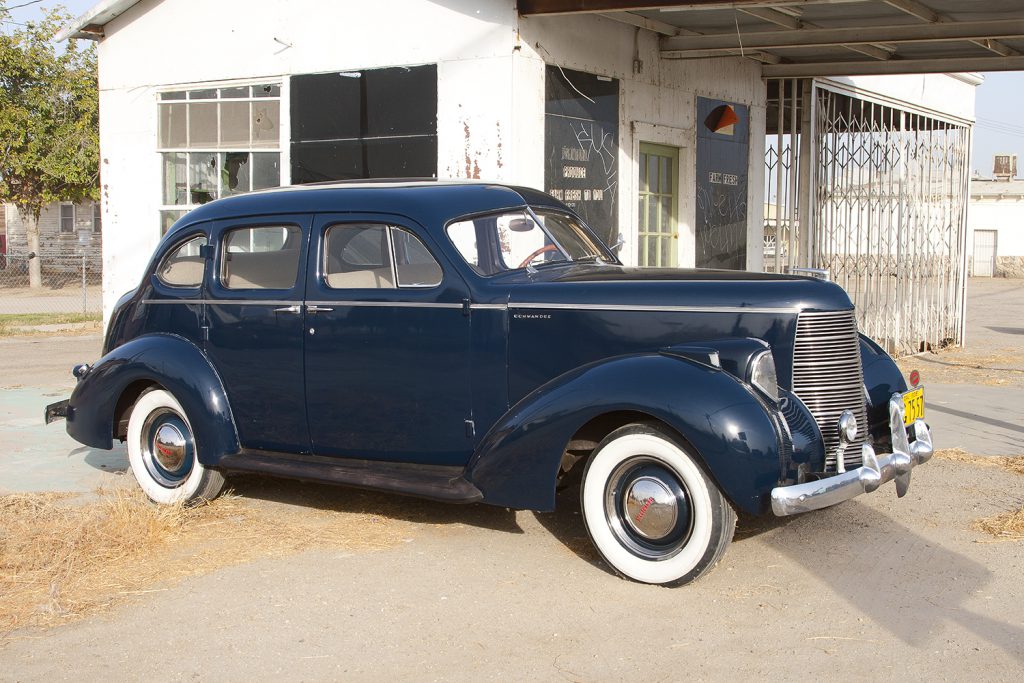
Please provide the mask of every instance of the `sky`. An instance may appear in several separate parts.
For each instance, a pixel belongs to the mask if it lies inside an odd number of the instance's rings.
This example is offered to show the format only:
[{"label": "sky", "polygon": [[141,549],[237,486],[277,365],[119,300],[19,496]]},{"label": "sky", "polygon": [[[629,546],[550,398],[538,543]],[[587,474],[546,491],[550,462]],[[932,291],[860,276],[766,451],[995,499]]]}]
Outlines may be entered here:
[{"label": "sky", "polygon": [[[1019,116],[1024,110],[1024,71],[1013,72],[993,72],[984,74],[985,82],[977,88],[976,114],[977,120],[974,133],[972,168],[983,176],[991,176],[993,155],[1003,153],[1018,154],[1020,175],[1024,175],[1024,117]],[[39,18],[41,8],[51,7],[57,4],[48,0],[32,2],[28,0],[7,0],[6,4],[11,8],[27,2],[32,4],[11,11],[13,22],[23,23]],[[62,4],[75,16],[82,14],[95,4],[97,0],[63,0]]]}]

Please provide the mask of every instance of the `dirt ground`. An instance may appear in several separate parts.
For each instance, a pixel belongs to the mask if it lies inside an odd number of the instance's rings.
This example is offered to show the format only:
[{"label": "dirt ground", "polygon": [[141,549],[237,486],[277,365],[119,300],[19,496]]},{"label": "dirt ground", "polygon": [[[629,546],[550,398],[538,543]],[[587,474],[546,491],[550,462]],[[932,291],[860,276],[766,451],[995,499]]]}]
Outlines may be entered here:
[{"label": "dirt ground", "polygon": [[[519,512],[479,505],[459,507],[354,490],[247,477],[231,480],[240,507],[231,514],[199,520],[197,533],[174,535],[150,554],[134,585],[115,585],[112,576],[124,558],[112,562],[96,593],[106,596],[83,617],[49,618],[61,604],[58,582],[38,603],[36,624],[68,622],[56,627],[27,626],[0,635],[0,681],[51,680],[409,680],[716,680],[761,677],[783,680],[1020,680],[1024,664],[1024,542],[1002,542],[972,527],[976,520],[1024,508],[1024,477],[986,460],[938,458],[914,472],[909,495],[897,500],[893,485],[831,509],[784,520],[741,520],[735,541],[716,571],[692,586],[668,589],[620,580],[599,561],[586,536],[574,491],[565,491],[554,514]],[[51,344],[40,338],[0,339],[0,398],[31,388],[42,403],[70,388],[69,365],[93,358],[100,339],[86,336]],[[914,359],[928,382],[940,368],[948,386],[962,386],[965,397],[978,382],[973,369],[947,365],[956,354],[982,354],[1019,344],[1022,318],[1013,307],[1024,303],[1020,282],[971,282],[970,295],[996,293],[970,314],[974,349]],[[52,425],[43,444],[71,468],[84,458],[94,480],[106,486],[131,486],[122,451],[105,454],[102,464],[59,440]],[[281,533],[253,534],[268,524],[288,530],[316,528],[319,541],[281,546]],[[1019,412],[999,417],[1011,431],[1024,432]],[[4,436],[0,432],[0,492],[5,483]],[[984,387],[1018,397],[1019,387]],[[1008,367],[1023,367],[1011,352]]]},{"label": "dirt ground", "polygon": [[[314,515],[332,509],[346,511],[363,521],[352,533],[380,538],[383,549],[324,549],[281,557],[268,556],[178,582],[173,577],[130,595],[101,615],[48,631],[20,630],[0,647],[0,680],[243,680],[277,678],[292,680],[649,680],[746,678],[876,680],[1019,680],[1024,664],[1023,545],[997,542],[970,527],[973,519],[1024,506],[1024,477],[995,467],[938,459],[916,471],[909,495],[898,501],[891,487],[832,509],[787,520],[742,523],[736,540],[715,572],[693,586],[670,589],[640,585],[613,577],[591,550],[571,492],[562,498],[559,512],[545,515],[480,506],[457,507],[341,489],[250,479],[235,482],[240,496],[280,513]],[[191,561],[209,561],[200,547]]]}]

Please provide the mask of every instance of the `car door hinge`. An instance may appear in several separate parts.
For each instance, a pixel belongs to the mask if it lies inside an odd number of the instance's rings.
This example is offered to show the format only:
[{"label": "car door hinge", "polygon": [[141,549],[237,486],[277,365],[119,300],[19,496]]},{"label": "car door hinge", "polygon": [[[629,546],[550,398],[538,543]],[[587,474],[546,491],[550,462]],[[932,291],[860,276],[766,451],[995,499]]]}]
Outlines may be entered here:
[{"label": "car door hinge", "polygon": [[465,420],[466,438],[475,438],[475,422],[472,420]]},{"label": "car door hinge", "polygon": [[467,317],[471,315],[471,299],[462,299],[462,307],[463,315]]}]

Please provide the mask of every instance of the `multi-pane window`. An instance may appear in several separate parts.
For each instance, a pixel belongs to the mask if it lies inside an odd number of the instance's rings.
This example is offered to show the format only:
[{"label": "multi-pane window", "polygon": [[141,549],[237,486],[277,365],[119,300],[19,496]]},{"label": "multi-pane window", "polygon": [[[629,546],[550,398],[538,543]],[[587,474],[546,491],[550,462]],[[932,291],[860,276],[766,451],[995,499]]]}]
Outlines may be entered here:
[{"label": "multi-pane window", "polygon": [[73,234],[75,231],[75,208],[73,204],[60,204],[60,214],[59,218],[60,232],[62,234]]},{"label": "multi-pane window", "polygon": [[162,156],[163,178],[162,187],[161,232],[165,232],[174,222],[190,209],[218,198],[281,185],[281,159],[280,86],[276,84],[259,84],[161,93],[159,103],[159,149]]},{"label": "multi-pane window", "polygon": [[93,203],[92,224],[92,231],[99,234],[102,230],[102,209],[101,204],[97,203]]},{"label": "multi-pane window", "polygon": [[642,143],[640,149],[640,162],[638,222],[639,232],[639,265],[649,267],[676,267],[678,263],[677,191],[678,161],[678,149],[664,146]]}]

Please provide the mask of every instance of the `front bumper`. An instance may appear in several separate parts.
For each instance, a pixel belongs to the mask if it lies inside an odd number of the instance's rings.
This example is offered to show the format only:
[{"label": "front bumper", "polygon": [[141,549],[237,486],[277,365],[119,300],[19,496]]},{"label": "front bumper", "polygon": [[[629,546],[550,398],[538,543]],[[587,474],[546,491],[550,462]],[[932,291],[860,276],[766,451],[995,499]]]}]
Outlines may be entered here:
[{"label": "front bumper", "polygon": [[930,460],[934,451],[929,428],[923,420],[917,419],[908,429],[915,439],[911,442],[904,424],[905,407],[901,395],[895,393],[889,402],[890,429],[892,437],[893,453],[878,455],[870,445],[862,445],[862,467],[826,478],[801,484],[773,488],[771,496],[773,513],[778,516],[786,516],[828,507],[875,490],[884,483],[895,480],[898,497],[903,497],[909,488],[912,468]]}]

